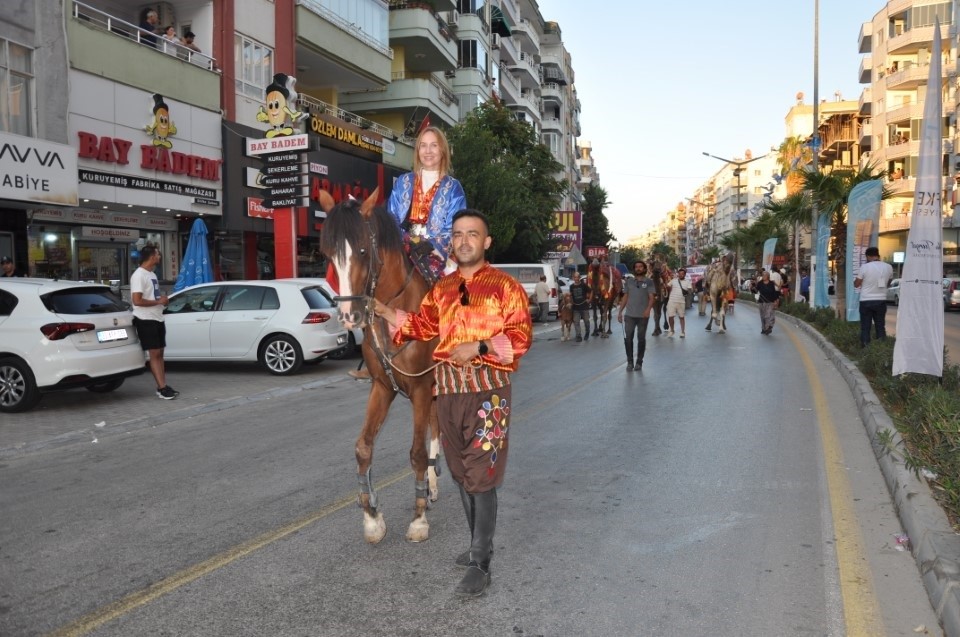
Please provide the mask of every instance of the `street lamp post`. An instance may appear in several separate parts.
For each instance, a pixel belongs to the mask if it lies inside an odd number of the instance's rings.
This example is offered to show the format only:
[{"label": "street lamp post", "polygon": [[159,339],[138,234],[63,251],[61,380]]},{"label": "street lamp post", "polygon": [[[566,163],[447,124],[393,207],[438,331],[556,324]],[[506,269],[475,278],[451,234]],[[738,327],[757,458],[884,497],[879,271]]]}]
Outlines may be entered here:
[{"label": "street lamp post", "polygon": [[[762,155],[750,159],[737,161],[725,158],[703,151],[703,155],[719,160],[734,166],[734,175],[737,179],[737,208],[736,213],[737,217],[734,221],[740,221],[738,217],[743,207],[741,196],[741,176],[744,170],[744,166],[748,164],[763,158]],[[737,256],[737,269],[741,268],[739,250]]]}]

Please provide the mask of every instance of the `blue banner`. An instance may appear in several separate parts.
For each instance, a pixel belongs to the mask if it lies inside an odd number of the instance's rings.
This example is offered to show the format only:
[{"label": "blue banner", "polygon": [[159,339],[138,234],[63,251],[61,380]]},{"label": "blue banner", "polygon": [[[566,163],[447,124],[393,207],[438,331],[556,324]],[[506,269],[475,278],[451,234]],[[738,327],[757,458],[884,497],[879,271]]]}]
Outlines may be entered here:
[{"label": "blue banner", "polygon": [[859,274],[861,265],[867,261],[863,253],[869,246],[877,247],[882,189],[882,181],[872,180],[857,185],[849,194],[847,214],[847,234],[845,250],[846,265],[845,270],[846,298],[846,321],[859,321],[859,291],[854,288],[853,281]]},{"label": "blue banner", "polygon": [[831,219],[830,214],[820,213],[817,218],[815,254],[816,262],[816,268],[814,284],[814,308],[830,307],[830,302],[828,294],[828,278],[829,262],[827,250],[830,234]]}]

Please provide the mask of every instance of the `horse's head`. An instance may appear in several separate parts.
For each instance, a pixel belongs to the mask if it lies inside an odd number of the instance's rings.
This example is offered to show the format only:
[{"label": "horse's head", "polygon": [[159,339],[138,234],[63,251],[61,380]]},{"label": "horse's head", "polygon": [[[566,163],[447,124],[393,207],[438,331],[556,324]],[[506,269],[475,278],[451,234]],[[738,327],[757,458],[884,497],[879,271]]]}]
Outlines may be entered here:
[{"label": "horse's head", "polygon": [[[385,232],[383,220],[387,215],[376,207],[378,192],[377,188],[363,203],[348,198],[336,205],[331,195],[324,190],[319,193],[319,206],[328,213],[321,234],[320,249],[330,260],[336,271],[341,322],[349,329],[365,325],[365,304],[374,291],[376,280],[383,263],[380,251],[382,241],[380,237],[390,231],[398,236],[395,224]],[[391,244],[399,242],[398,237]]]}]

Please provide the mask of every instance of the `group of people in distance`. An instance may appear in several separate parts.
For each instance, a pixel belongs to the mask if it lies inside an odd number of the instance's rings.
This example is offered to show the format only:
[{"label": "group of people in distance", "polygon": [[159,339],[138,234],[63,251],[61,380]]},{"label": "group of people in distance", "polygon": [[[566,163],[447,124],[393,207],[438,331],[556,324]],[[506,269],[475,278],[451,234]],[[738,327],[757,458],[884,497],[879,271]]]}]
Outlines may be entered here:
[{"label": "group of people in distance", "polygon": [[159,16],[156,10],[150,9],[144,13],[139,26],[140,32],[140,42],[149,46],[160,48],[167,53],[184,57],[190,56],[187,52],[178,49],[182,47],[197,53],[201,53],[199,46],[194,43],[195,35],[192,31],[185,31],[182,39],[176,35],[176,27],[171,24],[163,28],[159,27]]}]

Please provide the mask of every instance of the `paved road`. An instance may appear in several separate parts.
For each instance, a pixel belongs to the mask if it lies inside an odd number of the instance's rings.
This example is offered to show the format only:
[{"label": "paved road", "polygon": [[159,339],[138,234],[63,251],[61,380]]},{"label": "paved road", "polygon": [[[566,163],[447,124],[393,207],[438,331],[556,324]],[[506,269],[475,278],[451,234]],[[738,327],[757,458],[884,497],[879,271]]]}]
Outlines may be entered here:
[{"label": "paved road", "polygon": [[55,437],[29,436],[26,421],[4,421],[0,475],[0,634],[187,635],[913,635],[920,625],[936,635],[936,621],[911,554],[896,550],[900,526],[854,403],[837,371],[801,332],[780,322],[772,337],[760,337],[756,311],[739,305],[727,335],[707,334],[694,316],[685,339],[651,339],[644,373],[624,373],[621,338],[562,344],[550,328],[538,327],[537,342],[515,379],[510,468],[501,501],[493,586],[484,598],[464,602],[450,594],[461,573],[450,563],[467,541],[462,510],[445,473],[440,501],[430,509],[430,542],[414,546],[402,538],[414,490],[406,461],[410,435],[406,407],[394,408],[378,441],[375,475],[388,525],[387,538],[375,547],[361,541],[352,446],[367,386],[344,376],[351,363],[324,363],[293,381],[266,376],[255,367],[186,367],[170,372],[182,399],[164,404],[135,382],[107,399],[82,392],[57,397],[29,417]]}]

